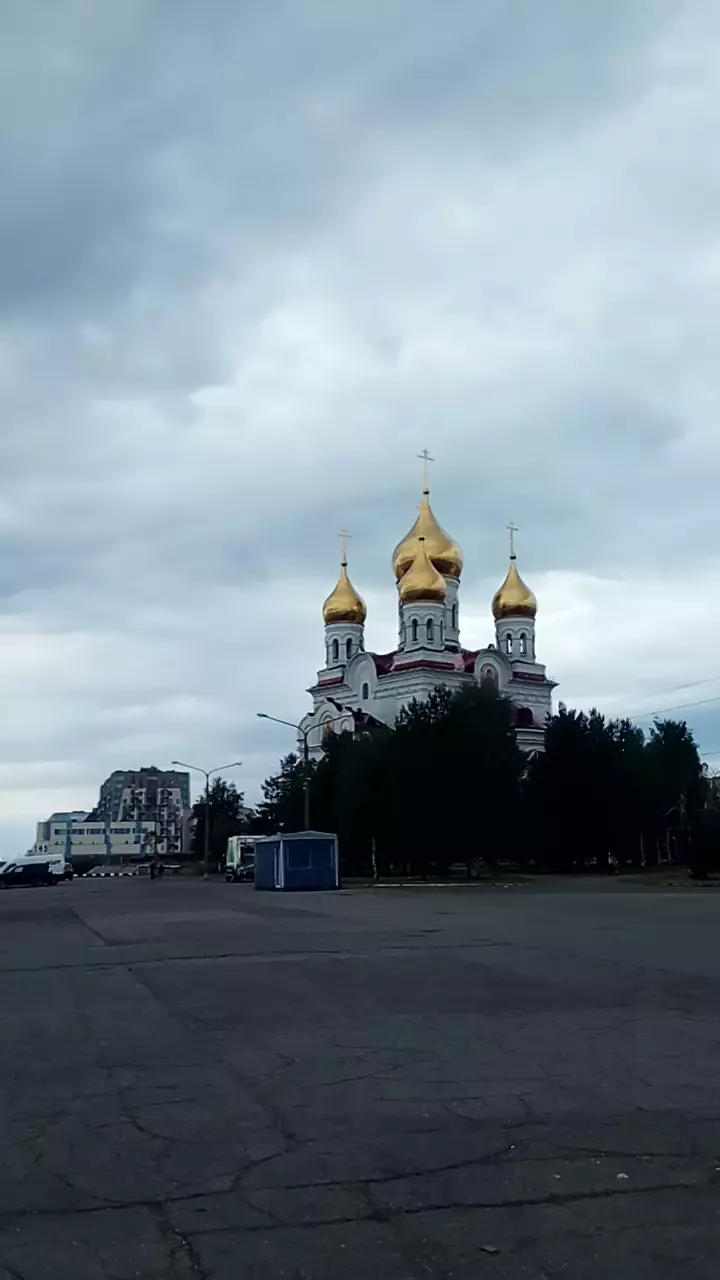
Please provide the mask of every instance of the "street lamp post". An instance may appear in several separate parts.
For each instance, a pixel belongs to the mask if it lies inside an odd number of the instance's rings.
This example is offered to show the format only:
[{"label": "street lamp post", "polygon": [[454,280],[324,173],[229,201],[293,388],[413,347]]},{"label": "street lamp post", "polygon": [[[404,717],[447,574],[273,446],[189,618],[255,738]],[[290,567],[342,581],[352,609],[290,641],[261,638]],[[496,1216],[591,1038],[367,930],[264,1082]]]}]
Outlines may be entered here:
[{"label": "street lamp post", "polygon": [[309,753],[308,736],[309,730],[305,729],[300,725],[265,713],[257,713],[257,717],[294,728],[303,738],[303,812],[304,830],[308,831],[310,827],[310,801],[309,778]]},{"label": "street lamp post", "polygon": [[[294,728],[298,734],[302,736],[303,744],[303,760],[304,766],[303,789],[304,830],[308,831],[310,827],[310,802],[309,753],[308,736],[311,729],[305,729],[302,725],[264,713],[258,712],[257,717]],[[332,723],[347,720],[347,714],[332,717]]]},{"label": "street lamp post", "polygon": [[204,879],[209,879],[209,848],[210,820],[210,778],[214,775],[219,774],[230,768],[241,767],[242,762],[237,761],[209,770],[177,760],[172,760],[172,765],[200,773],[205,779],[205,812],[203,857]]}]

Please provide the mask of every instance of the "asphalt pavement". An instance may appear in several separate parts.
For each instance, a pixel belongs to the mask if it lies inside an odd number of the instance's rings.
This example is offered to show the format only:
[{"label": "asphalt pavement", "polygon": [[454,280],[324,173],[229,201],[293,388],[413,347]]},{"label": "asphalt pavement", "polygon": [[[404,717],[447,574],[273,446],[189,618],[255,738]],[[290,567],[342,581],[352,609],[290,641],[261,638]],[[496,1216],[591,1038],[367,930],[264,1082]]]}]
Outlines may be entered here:
[{"label": "asphalt pavement", "polygon": [[0,893],[0,1280],[404,1280],[452,1276],[460,1280],[670,1280],[710,1280],[720,1267],[720,893],[698,889],[636,893],[609,883],[590,888],[378,889],[302,895],[259,894],[250,887],[189,880],[92,880]]}]

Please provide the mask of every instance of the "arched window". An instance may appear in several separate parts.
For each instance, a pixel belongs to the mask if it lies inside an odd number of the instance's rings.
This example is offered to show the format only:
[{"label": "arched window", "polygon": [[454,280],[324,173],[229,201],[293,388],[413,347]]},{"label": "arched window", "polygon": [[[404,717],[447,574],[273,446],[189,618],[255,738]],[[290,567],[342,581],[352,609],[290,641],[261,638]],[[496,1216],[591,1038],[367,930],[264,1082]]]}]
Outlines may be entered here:
[{"label": "arched window", "polygon": [[412,642],[418,642],[418,623],[417,619],[413,619],[411,626],[411,634]]},{"label": "arched window", "polygon": [[525,633],[521,633],[519,639],[519,647],[521,656],[525,656],[527,652],[527,638]]},{"label": "arched window", "polygon": [[426,624],[426,637],[429,643],[434,641],[434,625],[432,619],[427,619]]},{"label": "arched window", "polygon": [[507,634],[505,644],[507,656],[511,656],[513,652],[513,639],[511,634]]},{"label": "arched window", "polygon": [[346,644],[346,655],[347,659],[350,659],[352,655],[352,639],[347,637]]},{"label": "arched window", "polygon": [[486,686],[490,685],[494,687],[497,683],[497,673],[494,667],[490,665],[486,665],[481,672],[481,683]]},{"label": "arched window", "polygon": [[332,642],[332,661],[336,663],[339,659],[339,642],[336,637]]},{"label": "arched window", "polygon": [[452,606],[451,615],[451,624],[454,630],[457,628],[457,604],[454,603]]},{"label": "arched window", "polygon": [[362,686],[361,696],[363,701],[367,701],[369,698],[369,687],[368,683],[363,683]]}]

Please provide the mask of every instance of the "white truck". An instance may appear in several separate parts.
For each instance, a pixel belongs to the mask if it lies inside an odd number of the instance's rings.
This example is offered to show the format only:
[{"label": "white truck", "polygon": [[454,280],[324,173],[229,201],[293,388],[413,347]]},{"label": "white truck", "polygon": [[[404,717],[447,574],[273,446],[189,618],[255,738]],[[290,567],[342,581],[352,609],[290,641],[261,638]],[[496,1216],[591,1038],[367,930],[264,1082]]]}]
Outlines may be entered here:
[{"label": "white truck", "polygon": [[246,836],[236,835],[228,839],[225,861],[225,877],[228,882],[253,881],[254,876],[255,856],[254,841]]}]

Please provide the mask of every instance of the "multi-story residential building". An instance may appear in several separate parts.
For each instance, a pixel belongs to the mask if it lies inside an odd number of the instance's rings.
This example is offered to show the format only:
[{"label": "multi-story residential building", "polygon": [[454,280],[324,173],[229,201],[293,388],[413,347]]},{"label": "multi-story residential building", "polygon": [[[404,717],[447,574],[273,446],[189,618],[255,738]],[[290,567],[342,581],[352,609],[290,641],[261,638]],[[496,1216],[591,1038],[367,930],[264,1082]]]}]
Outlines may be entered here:
[{"label": "multi-story residential building", "polygon": [[188,772],[173,770],[162,770],[153,766],[132,770],[116,770],[102,783],[97,808],[90,816],[111,825],[134,823],[150,824],[153,832],[153,841],[158,853],[169,855],[178,854],[187,850],[189,842],[190,796],[190,777]]}]

